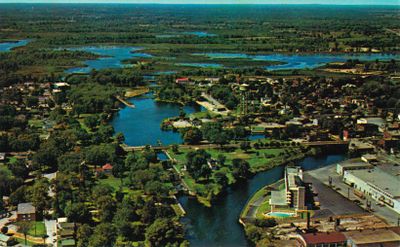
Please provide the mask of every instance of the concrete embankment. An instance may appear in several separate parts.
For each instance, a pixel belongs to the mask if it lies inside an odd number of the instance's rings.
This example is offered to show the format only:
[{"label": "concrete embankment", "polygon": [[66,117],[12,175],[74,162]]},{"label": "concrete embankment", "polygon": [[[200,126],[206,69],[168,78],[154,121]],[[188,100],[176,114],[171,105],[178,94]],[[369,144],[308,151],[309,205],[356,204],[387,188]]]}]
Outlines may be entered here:
[{"label": "concrete embankment", "polygon": [[131,108],[135,108],[135,105],[127,101],[119,96],[116,96],[116,99],[126,106]]}]

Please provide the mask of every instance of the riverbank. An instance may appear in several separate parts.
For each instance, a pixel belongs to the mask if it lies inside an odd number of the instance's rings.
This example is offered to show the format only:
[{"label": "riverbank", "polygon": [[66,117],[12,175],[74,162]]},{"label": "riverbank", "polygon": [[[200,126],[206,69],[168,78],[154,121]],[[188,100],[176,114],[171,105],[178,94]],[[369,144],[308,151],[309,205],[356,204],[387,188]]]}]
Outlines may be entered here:
[{"label": "riverbank", "polygon": [[150,88],[148,87],[138,87],[136,88],[130,88],[126,89],[124,96],[126,98],[131,98],[139,96],[147,93],[150,92]]},{"label": "riverbank", "polygon": [[[212,207],[206,207],[198,202],[195,198],[184,195],[178,198],[186,212],[186,216],[182,220],[187,229],[187,236],[192,246],[198,247],[203,246],[252,246],[246,237],[242,225],[238,222],[241,212],[251,196],[265,186],[275,183],[283,177],[284,166],[277,166],[267,171],[258,173],[247,181],[227,189],[226,193],[215,200]],[[303,169],[308,170],[313,169],[341,161],[345,158],[343,155],[324,155],[320,156],[307,157],[295,164],[303,167]]]},{"label": "riverbank", "polygon": [[[283,166],[290,163],[298,162],[313,153],[297,146],[293,146],[290,142],[282,142],[277,146],[267,139],[263,139],[249,142],[253,144],[255,143],[266,148],[254,148],[254,144],[249,150],[241,150],[239,144],[230,147],[226,146],[222,148],[221,147],[207,148],[203,150],[210,155],[210,159],[215,161],[212,166],[212,170],[208,179],[197,180],[193,178],[186,168],[186,161],[188,153],[197,151],[196,146],[190,147],[191,146],[179,147],[179,151],[169,152],[173,163],[173,167],[184,183],[187,189],[188,195],[196,198],[198,202],[205,206],[210,207],[231,187],[238,186],[243,182],[243,178],[239,179],[235,176],[232,164],[235,159],[244,160],[249,164],[249,171],[252,175],[247,179],[250,179],[258,173],[270,170],[278,166]],[[216,182],[215,174],[220,173],[226,175],[226,185],[223,186]],[[222,156],[224,160],[223,163],[218,162]]]}]

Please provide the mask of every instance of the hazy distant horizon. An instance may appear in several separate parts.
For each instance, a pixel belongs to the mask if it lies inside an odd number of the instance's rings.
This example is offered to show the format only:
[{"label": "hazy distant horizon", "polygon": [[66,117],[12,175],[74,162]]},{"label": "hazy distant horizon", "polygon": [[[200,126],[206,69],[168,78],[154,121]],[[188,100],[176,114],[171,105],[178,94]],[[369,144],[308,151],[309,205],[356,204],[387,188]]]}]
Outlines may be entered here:
[{"label": "hazy distant horizon", "polygon": [[127,3],[134,4],[248,4],[253,5],[257,4],[282,5],[310,5],[314,4],[323,5],[391,5],[400,6],[400,0],[332,0],[327,3],[327,1],[319,0],[275,0],[207,0],[118,0],[114,1],[108,0],[0,0],[0,3],[51,3],[55,4],[60,3],[91,3],[116,4],[120,3],[129,4]]}]

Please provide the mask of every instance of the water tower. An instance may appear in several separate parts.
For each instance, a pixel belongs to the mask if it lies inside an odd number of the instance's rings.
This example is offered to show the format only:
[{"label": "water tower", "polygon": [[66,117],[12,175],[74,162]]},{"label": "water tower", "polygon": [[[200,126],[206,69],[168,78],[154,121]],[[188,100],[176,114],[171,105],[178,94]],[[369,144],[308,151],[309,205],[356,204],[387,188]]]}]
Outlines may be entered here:
[{"label": "water tower", "polygon": [[246,115],[248,112],[248,84],[241,84],[239,88],[242,97],[241,98],[241,113],[242,115]]}]

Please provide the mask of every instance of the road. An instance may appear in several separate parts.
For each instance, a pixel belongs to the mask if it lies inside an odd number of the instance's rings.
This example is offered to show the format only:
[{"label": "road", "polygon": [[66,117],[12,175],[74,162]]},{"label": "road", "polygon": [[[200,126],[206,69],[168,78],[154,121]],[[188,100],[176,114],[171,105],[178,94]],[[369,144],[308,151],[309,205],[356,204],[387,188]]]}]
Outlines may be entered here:
[{"label": "road", "polygon": [[12,216],[4,218],[0,218],[0,228],[1,228],[7,224],[10,218],[11,219],[16,218],[16,211],[12,211],[11,213],[10,211],[11,215]]},{"label": "road", "polygon": [[57,229],[57,225],[56,220],[46,220],[45,218],[44,222],[46,227],[46,230],[48,237],[46,240],[46,244],[50,245],[51,246],[57,246],[57,234],[56,236]]},{"label": "road", "polygon": [[400,36],[400,32],[398,32],[394,30],[386,28],[385,29],[386,31],[394,34],[398,36]]},{"label": "road", "polygon": [[[397,221],[399,216],[396,212],[392,210],[387,207],[382,207],[378,206],[376,201],[371,198],[362,199],[354,195],[352,187],[342,182],[342,177],[336,173],[336,165],[332,165],[315,170],[306,172],[312,179],[317,180],[326,187],[332,192],[333,192],[338,196],[344,199],[348,202],[355,200],[361,201],[360,207],[365,208],[366,204],[366,199],[372,201],[371,207],[374,211],[373,213],[378,216],[382,218],[392,225],[397,225]],[[329,177],[333,178],[332,179],[332,184],[335,189],[331,189],[328,185]],[[318,189],[319,194],[324,194],[326,197],[326,190],[320,191],[320,187]],[[344,206],[338,205],[337,209],[339,210]],[[349,200],[345,199],[349,196]],[[354,202],[353,205],[357,205]],[[342,201],[341,202],[335,204],[340,204]]]}]

